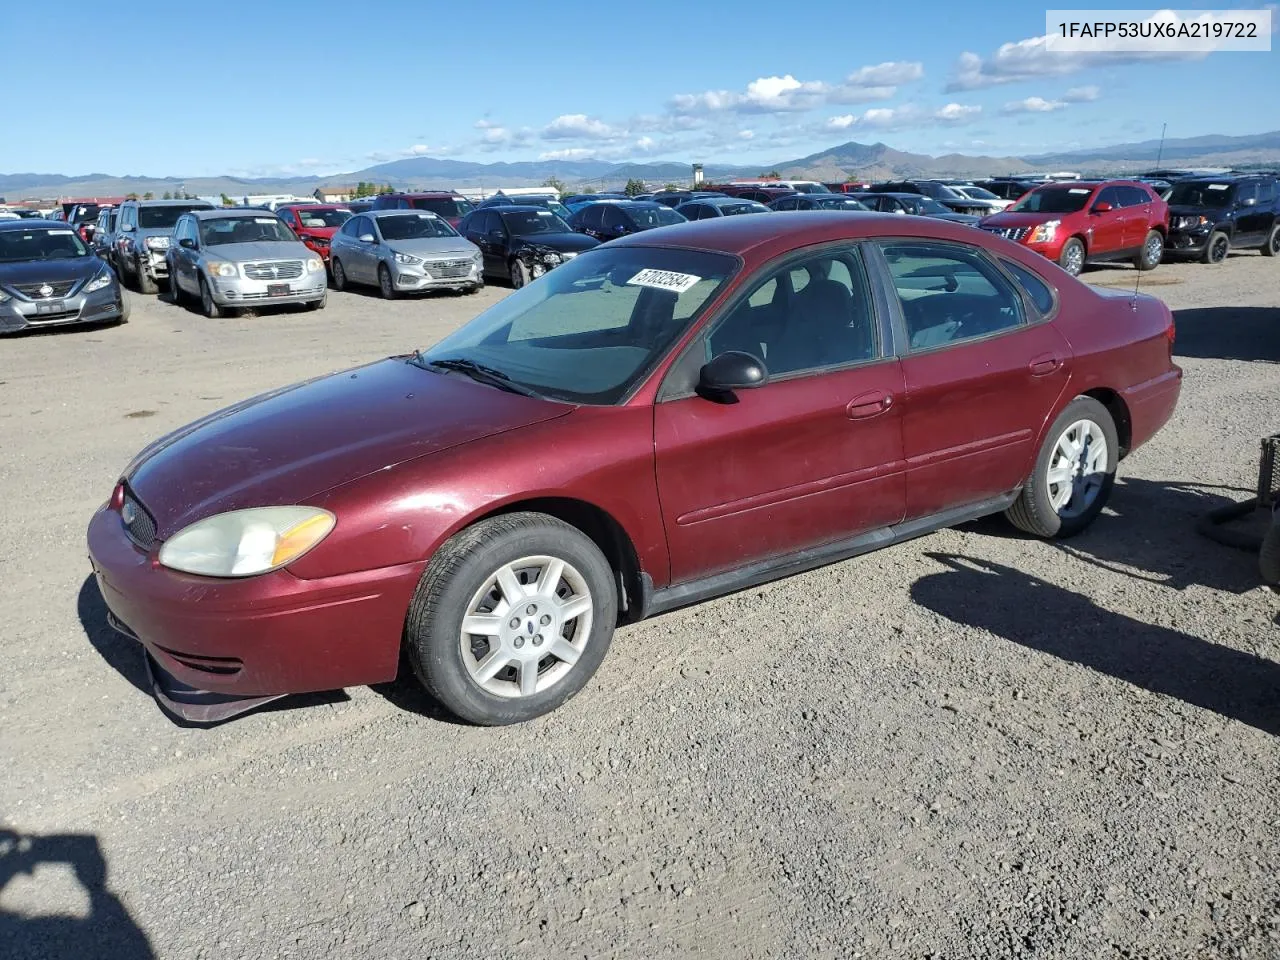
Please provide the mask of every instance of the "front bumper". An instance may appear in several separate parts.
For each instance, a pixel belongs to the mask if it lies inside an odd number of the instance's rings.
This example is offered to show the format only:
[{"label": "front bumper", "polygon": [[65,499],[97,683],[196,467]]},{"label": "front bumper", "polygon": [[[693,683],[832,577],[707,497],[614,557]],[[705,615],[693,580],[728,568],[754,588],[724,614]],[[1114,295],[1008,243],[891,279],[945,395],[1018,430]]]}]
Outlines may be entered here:
[{"label": "front bumper", "polygon": [[140,267],[150,278],[157,280],[165,280],[168,276],[168,265],[166,257],[166,250],[162,249],[153,250],[149,248],[140,255]]},{"label": "front bumper", "polygon": [[90,293],[81,293],[56,301],[33,301],[15,297],[0,305],[0,334],[13,333],[25,330],[84,323],[102,323],[123,319],[126,314],[122,291],[116,282],[104,288]]},{"label": "front bumper", "polygon": [[1195,229],[1170,229],[1165,245],[1165,252],[1170,255],[1177,255],[1198,256],[1203,254],[1210,235],[1213,231],[1211,225]]},{"label": "front bumper", "polygon": [[441,269],[439,265],[428,262],[418,265],[405,265],[397,262],[391,265],[393,283],[397,291],[425,290],[446,288],[451,289],[466,289],[482,284],[482,265],[473,261],[464,273],[456,275],[460,272]]},{"label": "front bumper", "polygon": [[[221,306],[253,306],[259,304],[289,304],[314,302],[324,298],[327,288],[327,276],[324,270],[305,272],[299,277],[287,280],[255,280],[242,277],[216,277],[211,280],[210,289],[214,300]],[[273,294],[270,288],[285,286],[289,291],[284,294]]]},{"label": "front bumper", "polygon": [[94,513],[87,534],[90,561],[113,626],[143,645],[158,702],[172,713],[196,723],[226,719],[281,696],[394,680],[405,617],[424,564],[414,563],[307,581],[283,570],[255,577],[228,580],[183,574],[158,565],[158,544],[145,552],[128,537],[117,509],[110,502]]}]

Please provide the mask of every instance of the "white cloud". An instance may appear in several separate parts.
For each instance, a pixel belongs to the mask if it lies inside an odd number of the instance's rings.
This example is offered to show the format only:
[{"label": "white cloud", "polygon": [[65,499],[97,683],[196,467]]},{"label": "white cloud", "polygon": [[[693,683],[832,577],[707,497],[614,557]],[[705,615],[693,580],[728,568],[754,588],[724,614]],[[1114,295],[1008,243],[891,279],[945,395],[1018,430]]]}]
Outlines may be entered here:
[{"label": "white cloud", "polygon": [[635,148],[642,152],[650,152],[657,146],[657,142],[652,137],[645,135],[635,141]]},{"label": "white cloud", "polygon": [[1075,103],[1092,102],[1098,100],[1101,92],[1099,87],[1095,85],[1070,88],[1061,98],[1064,102]]},{"label": "white cloud", "polygon": [[901,124],[905,119],[907,108],[874,108],[866,110],[857,121],[860,125],[878,128],[886,128]]},{"label": "white cloud", "polygon": [[544,152],[539,155],[539,160],[568,160],[583,159],[597,156],[599,152],[590,148],[564,148],[556,150]]},{"label": "white cloud", "polygon": [[737,135],[740,140],[747,141],[752,140],[755,136],[754,131],[749,129],[739,130]]},{"label": "white cloud", "polygon": [[542,137],[547,140],[568,139],[591,139],[604,140],[616,138],[619,134],[614,128],[599,120],[583,114],[566,114],[557,117],[542,130]]},{"label": "white cloud", "polygon": [[973,119],[982,112],[982,107],[975,105],[966,105],[952,102],[940,108],[933,114],[934,118],[946,123],[962,123]]},{"label": "white cloud", "polygon": [[854,114],[847,114],[829,118],[826,122],[825,127],[830,130],[841,130],[846,129],[853,125],[858,119]]},{"label": "white cloud", "polygon": [[921,79],[924,75],[923,65],[919,62],[891,61],[876,65],[863,67],[848,75],[843,82],[830,88],[825,98],[828,103],[854,103],[889,99],[895,96],[901,85]]},{"label": "white cloud", "polygon": [[1021,100],[1008,102],[1003,107],[1001,112],[1007,115],[1026,113],[1047,113],[1064,109],[1069,105],[1063,100],[1050,100],[1037,96],[1032,96]]},{"label": "white cloud", "polygon": [[678,94],[669,103],[671,110],[679,114],[712,113],[726,111],[742,113],[778,113],[808,110],[821,103],[829,88],[822,82],[797,80],[792,74],[781,76],[760,77],[749,83],[744,92],[717,90],[693,94]]},{"label": "white cloud", "polygon": [[1117,66],[1150,61],[1200,59],[1208,54],[1198,52],[1142,52],[1118,51],[1063,52],[1048,51],[1047,36],[1038,36],[1002,45],[987,59],[973,52],[963,52],[956,62],[951,79],[945,88],[946,92],[968,90],[1053,76],[1064,76],[1092,67]]},{"label": "white cloud", "polygon": [[812,131],[817,134],[845,131],[855,128],[867,130],[895,130],[911,126],[916,127],[936,126],[940,124],[958,125],[970,122],[978,118],[982,112],[981,106],[955,103],[949,103],[936,109],[924,109],[913,104],[907,104],[901,107],[889,107],[871,108],[858,115],[853,113],[829,117],[821,127]]}]

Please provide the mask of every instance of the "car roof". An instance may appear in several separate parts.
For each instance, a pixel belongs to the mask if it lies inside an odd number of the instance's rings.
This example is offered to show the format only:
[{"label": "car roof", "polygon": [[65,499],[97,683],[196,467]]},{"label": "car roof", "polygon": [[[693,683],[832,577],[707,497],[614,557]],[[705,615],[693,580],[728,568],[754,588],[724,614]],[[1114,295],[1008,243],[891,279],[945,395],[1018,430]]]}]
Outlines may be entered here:
[{"label": "car roof", "polygon": [[346,204],[342,203],[292,203],[279,205],[278,210],[294,208],[296,207],[316,211],[347,209]]},{"label": "car roof", "polygon": [[503,214],[513,212],[524,212],[551,213],[545,208],[536,204],[520,203],[500,205],[494,209],[496,213]]},{"label": "car roof", "polygon": [[401,198],[443,198],[456,199],[461,196],[451,191],[425,191],[421,192],[400,192],[383,195]]},{"label": "car roof", "polygon": [[384,209],[378,210],[372,209],[367,211],[363,211],[361,215],[373,217],[378,219],[395,216],[418,216],[435,217],[439,218],[439,215],[433,212],[419,209]]},{"label": "car roof", "polygon": [[20,218],[12,220],[0,220],[0,230],[46,228],[70,229],[65,221],[61,221],[39,218]]},{"label": "car roof", "polygon": [[263,208],[241,207],[213,207],[190,210],[190,214],[201,220],[229,217],[260,217],[265,213],[274,216],[273,212]]},{"label": "car roof", "polygon": [[210,208],[213,206],[207,201],[199,200],[195,199],[189,200],[178,198],[176,199],[126,200],[126,203],[135,203],[139,205],[153,206],[194,205],[202,205],[201,208]]}]

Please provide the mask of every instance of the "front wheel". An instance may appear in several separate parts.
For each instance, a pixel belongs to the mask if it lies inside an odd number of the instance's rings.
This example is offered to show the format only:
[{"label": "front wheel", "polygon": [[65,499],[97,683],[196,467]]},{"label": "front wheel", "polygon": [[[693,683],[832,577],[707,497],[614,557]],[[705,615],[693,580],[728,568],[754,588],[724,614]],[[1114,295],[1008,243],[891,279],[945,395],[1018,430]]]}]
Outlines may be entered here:
[{"label": "front wheel", "polygon": [[510,270],[511,284],[514,289],[521,289],[530,282],[530,275],[528,267],[519,259],[513,259]]},{"label": "front wheel", "polygon": [[594,542],[579,530],[546,514],[523,512],[486,519],[460,532],[439,550],[426,569],[411,604],[406,623],[406,652],[420,682],[441,705],[462,719],[481,725],[501,725],[530,720],[557,708],[583,688],[600,666],[611,641],[617,619],[617,599],[612,568]]},{"label": "front wheel", "polygon": [[216,319],[224,316],[224,309],[214,300],[208,283],[202,275],[200,281],[200,294],[202,310],[205,316],[212,319]]},{"label": "front wheel", "polygon": [[1230,240],[1226,234],[1216,230],[1209,237],[1201,260],[1207,264],[1218,264],[1226,260],[1230,247]]},{"label": "front wheel", "polygon": [[318,300],[309,302],[304,305],[304,309],[308,311],[317,311],[323,309],[327,303],[327,293]]},{"label": "front wheel", "polygon": [[1063,247],[1059,259],[1059,264],[1070,276],[1078,276],[1082,271],[1085,263],[1086,255],[1084,244],[1077,238],[1073,238],[1067,240]]},{"label": "front wheel", "polygon": [[378,270],[379,288],[381,295],[384,299],[394,299],[396,296],[396,292],[392,278],[389,270],[385,264],[380,264]]},{"label": "front wheel", "polygon": [[1134,260],[1134,264],[1137,269],[1143,271],[1149,271],[1155,269],[1161,262],[1164,250],[1164,238],[1157,230],[1150,230],[1145,237],[1141,252]]},{"label": "front wheel", "polygon": [[1261,248],[1262,255],[1271,257],[1280,256],[1280,223],[1273,228],[1266,241]]},{"label": "front wheel", "polygon": [[157,293],[158,286],[154,278],[148,275],[145,268],[140,260],[134,262],[134,270],[137,282],[138,291],[145,295],[152,295]]},{"label": "front wheel", "polygon": [[1059,415],[1049,430],[1032,472],[1017,500],[1006,511],[1007,518],[1022,531],[1046,538],[1067,538],[1084,530],[1103,510],[1113,486],[1119,451],[1118,437],[1113,418],[1105,406],[1090,397],[1077,397]]}]

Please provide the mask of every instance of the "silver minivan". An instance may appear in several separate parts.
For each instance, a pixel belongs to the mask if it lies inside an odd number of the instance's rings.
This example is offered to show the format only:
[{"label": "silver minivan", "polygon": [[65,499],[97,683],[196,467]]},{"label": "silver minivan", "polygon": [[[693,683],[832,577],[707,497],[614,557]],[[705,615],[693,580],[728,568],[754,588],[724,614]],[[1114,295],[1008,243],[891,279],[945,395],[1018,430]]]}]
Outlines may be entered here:
[{"label": "silver minivan", "polygon": [[426,210],[373,210],[353,217],[333,235],[330,246],[330,269],[335,289],[342,291],[350,282],[378,287],[383,297],[390,299],[403,292],[444,288],[473,292],[483,287],[482,256],[478,247],[463,237],[442,217]]}]

